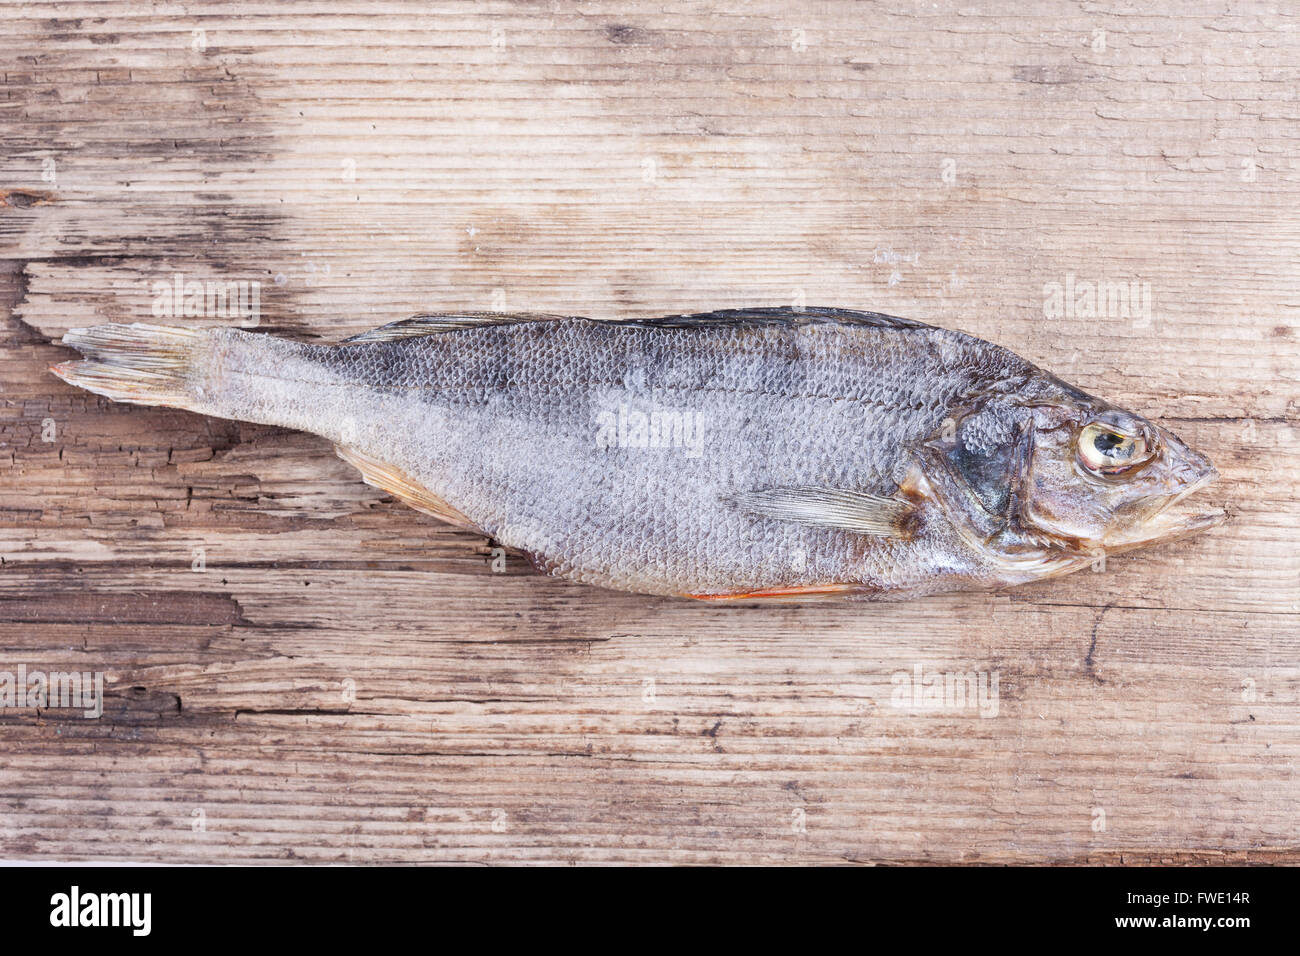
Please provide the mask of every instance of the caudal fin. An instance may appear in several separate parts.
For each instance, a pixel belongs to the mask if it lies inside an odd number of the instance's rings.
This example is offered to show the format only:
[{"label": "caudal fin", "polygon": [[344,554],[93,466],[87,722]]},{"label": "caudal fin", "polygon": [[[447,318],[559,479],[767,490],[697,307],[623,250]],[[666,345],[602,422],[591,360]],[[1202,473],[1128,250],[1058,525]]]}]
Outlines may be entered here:
[{"label": "caudal fin", "polygon": [[108,324],[95,327],[69,330],[61,341],[79,350],[85,359],[53,365],[50,370],[66,382],[120,402],[197,409],[202,392],[198,379],[200,353],[210,334],[204,330],[136,324]]}]

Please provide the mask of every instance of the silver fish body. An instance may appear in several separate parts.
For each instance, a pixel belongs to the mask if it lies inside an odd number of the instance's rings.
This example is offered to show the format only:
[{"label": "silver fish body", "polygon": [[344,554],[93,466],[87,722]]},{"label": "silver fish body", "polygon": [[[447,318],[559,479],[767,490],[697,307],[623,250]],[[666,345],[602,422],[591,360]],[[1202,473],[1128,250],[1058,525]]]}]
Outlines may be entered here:
[{"label": "silver fish body", "polygon": [[[105,326],[65,336],[87,359],[55,368],[67,380],[120,400],[175,405],[219,416],[295,427],[325,436],[373,482],[420,508],[523,552],[545,573],[611,588],[718,599],[833,594],[888,598],[1018,583],[1082,567],[1102,553],[1209,526],[1218,514],[1178,515],[1169,507],[1214,477],[1208,462],[1167,432],[1075,389],[1004,349],[965,334],[872,313],[774,308],[615,323],[574,317],[428,316],[385,327],[336,346],[307,345],[233,329],[163,330],[148,326]],[[1141,477],[1117,481],[1119,439],[1142,443]],[[1078,435],[1095,436],[1101,419],[1113,430],[1079,465]]]}]

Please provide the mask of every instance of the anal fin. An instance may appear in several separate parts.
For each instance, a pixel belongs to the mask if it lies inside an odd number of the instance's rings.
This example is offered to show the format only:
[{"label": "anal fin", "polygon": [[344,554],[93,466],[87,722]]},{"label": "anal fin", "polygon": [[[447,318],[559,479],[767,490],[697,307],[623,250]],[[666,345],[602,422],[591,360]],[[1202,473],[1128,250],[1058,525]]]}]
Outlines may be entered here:
[{"label": "anal fin", "polygon": [[796,586],[770,588],[746,592],[718,593],[691,593],[682,596],[698,600],[719,602],[724,601],[739,601],[769,599],[789,599],[831,597],[862,589],[859,585],[844,583],[827,583]]},{"label": "anal fin", "polygon": [[335,445],[338,456],[360,470],[364,482],[393,495],[410,507],[457,527],[478,533],[485,533],[473,521],[396,466],[379,460],[354,448],[341,445]]}]

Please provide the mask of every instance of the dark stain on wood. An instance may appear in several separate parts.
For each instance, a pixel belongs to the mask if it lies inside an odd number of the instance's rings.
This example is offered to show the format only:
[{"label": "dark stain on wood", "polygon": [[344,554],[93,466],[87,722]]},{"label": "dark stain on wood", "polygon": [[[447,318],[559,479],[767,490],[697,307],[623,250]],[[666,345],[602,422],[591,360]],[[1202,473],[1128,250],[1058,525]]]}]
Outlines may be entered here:
[{"label": "dark stain on wood", "polygon": [[610,42],[617,45],[638,46],[649,45],[657,40],[657,33],[643,28],[626,24],[609,24],[604,29],[605,35]]},{"label": "dark stain on wood", "polygon": [[55,202],[56,198],[53,191],[15,188],[13,189],[0,189],[0,208],[29,208],[35,206],[47,205]]},{"label": "dark stain on wood", "polygon": [[246,623],[238,603],[232,597],[203,592],[171,591],[115,593],[79,591],[20,595],[0,595],[0,623],[44,624],[48,623],[117,624],[166,624],[221,627]]}]

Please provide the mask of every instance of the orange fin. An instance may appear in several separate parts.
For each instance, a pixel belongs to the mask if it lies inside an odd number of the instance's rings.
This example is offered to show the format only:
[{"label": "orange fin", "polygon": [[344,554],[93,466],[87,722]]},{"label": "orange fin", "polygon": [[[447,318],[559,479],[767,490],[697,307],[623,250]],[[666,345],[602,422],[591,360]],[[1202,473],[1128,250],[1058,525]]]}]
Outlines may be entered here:
[{"label": "orange fin", "polygon": [[411,507],[457,527],[478,533],[484,532],[469,518],[395,466],[378,460],[354,448],[335,445],[338,456],[358,469],[366,483],[392,494]]},{"label": "orange fin", "polygon": [[703,593],[686,594],[682,596],[698,600],[713,601],[736,601],[756,599],[771,599],[837,595],[860,589],[858,585],[843,583],[829,583],[765,589],[747,592],[719,593],[715,594]]}]

